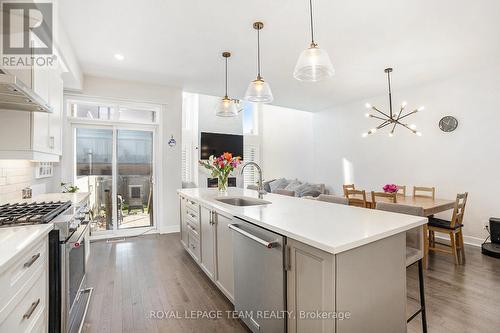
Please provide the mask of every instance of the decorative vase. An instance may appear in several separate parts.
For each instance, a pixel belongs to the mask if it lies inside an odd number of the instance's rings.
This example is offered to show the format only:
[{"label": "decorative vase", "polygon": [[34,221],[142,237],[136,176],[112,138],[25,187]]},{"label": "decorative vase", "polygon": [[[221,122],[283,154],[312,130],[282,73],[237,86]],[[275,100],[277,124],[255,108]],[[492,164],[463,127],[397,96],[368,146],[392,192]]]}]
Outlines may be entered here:
[{"label": "decorative vase", "polygon": [[218,179],[218,187],[219,193],[223,194],[227,193],[228,185],[228,179],[227,175],[226,177],[219,176]]}]

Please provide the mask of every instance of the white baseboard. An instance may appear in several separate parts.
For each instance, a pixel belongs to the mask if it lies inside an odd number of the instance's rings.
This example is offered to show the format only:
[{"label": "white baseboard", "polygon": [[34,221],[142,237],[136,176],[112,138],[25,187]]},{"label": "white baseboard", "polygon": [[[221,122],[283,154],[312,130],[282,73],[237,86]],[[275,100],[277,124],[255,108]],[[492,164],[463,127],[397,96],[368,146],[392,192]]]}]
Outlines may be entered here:
[{"label": "white baseboard", "polygon": [[159,231],[155,228],[148,227],[146,228],[140,228],[122,229],[115,233],[100,233],[92,235],[90,238],[91,241],[95,241],[99,240],[110,239],[122,238],[140,236],[140,235],[157,234],[158,232]]},{"label": "white baseboard", "polygon": [[180,226],[178,225],[170,225],[168,226],[162,227],[160,230],[160,234],[175,233],[181,232],[180,231]]},{"label": "white baseboard", "polygon": [[[477,247],[480,247],[481,245],[484,241],[484,239],[476,238],[478,237],[466,236],[464,234],[463,239],[464,237],[464,242],[465,244]],[[436,235],[436,239],[438,239],[446,244],[449,244],[449,237],[444,236],[437,234]]]}]

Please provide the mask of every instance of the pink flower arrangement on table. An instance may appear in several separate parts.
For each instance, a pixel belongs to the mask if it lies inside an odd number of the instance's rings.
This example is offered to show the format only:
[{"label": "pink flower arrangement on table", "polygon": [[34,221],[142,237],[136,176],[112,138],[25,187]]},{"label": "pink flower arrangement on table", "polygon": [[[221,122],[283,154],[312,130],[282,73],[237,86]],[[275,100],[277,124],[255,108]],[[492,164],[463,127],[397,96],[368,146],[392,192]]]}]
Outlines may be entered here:
[{"label": "pink flower arrangement on table", "polygon": [[218,178],[218,187],[220,191],[227,191],[228,176],[241,164],[241,156],[233,157],[231,153],[226,152],[218,157],[211,155],[207,161],[199,161],[199,164],[208,169],[211,173],[212,177]]},{"label": "pink flower arrangement on table", "polygon": [[393,184],[385,184],[387,185],[383,186],[383,191],[387,193],[396,193],[398,190],[399,189],[397,185]]}]

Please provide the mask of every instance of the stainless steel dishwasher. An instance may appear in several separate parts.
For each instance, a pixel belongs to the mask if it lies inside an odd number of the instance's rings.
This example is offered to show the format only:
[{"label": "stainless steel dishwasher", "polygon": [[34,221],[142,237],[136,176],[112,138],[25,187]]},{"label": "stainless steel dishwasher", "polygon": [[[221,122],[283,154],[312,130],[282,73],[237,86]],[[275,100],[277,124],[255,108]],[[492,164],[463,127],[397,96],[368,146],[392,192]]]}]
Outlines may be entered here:
[{"label": "stainless steel dishwasher", "polygon": [[234,298],[235,308],[241,319],[252,332],[276,333],[286,331],[286,319],[284,315],[286,308],[286,279],[284,267],[284,257],[285,237],[235,217],[229,227],[232,231],[234,272]]}]

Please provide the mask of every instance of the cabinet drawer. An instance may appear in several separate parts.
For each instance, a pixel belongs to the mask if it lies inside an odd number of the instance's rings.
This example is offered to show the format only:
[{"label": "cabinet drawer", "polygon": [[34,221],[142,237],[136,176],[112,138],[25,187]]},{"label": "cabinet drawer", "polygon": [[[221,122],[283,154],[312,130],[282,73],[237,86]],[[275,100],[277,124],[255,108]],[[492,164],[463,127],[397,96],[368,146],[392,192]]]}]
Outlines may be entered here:
[{"label": "cabinet drawer", "polygon": [[195,236],[199,238],[200,231],[199,230],[199,224],[195,223],[196,222],[191,221],[188,219],[186,219],[186,225],[189,233],[193,233]]},{"label": "cabinet drawer", "polygon": [[190,225],[195,230],[197,234],[199,234],[200,228],[200,224],[198,219],[194,219],[188,215],[186,217],[186,222],[189,228]]},{"label": "cabinet drawer", "polygon": [[200,260],[200,243],[198,235],[194,233],[195,232],[191,229],[190,228],[188,235],[188,250],[197,262],[198,261]]},{"label": "cabinet drawer", "polygon": [[185,213],[187,217],[195,221],[198,221],[199,219],[199,214],[190,209],[186,209]]},{"label": "cabinet drawer", "polygon": [[11,299],[33,275],[41,266],[46,265],[47,257],[47,238],[43,238],[43,239],[21,255],[19,259],[12,264],[0,277],[0,287],[2,291],[0,294],[0,312],[4,307]]},{"label": "cabinet drawer", "polygon": [[196,202],[190,199],[186,199],[186,207],[192,211],[197,216],[198,216],[199,208],[199,204]]},{"label": "cabinet drawer", "polygon": [[[40,326],[39,320],[46,322],[47,310],[47,272],[45,268],[40,268],[36,273],[32,280],[34,282],[30,285],[26,285],[27,292],[23,290],[23,294],[20,300],[11,308],[10,303],[5,312],[6,318],[0,322],[0,332],[30,332],[38,326]],[[2,312],[0,319],[4,317]]]}]

